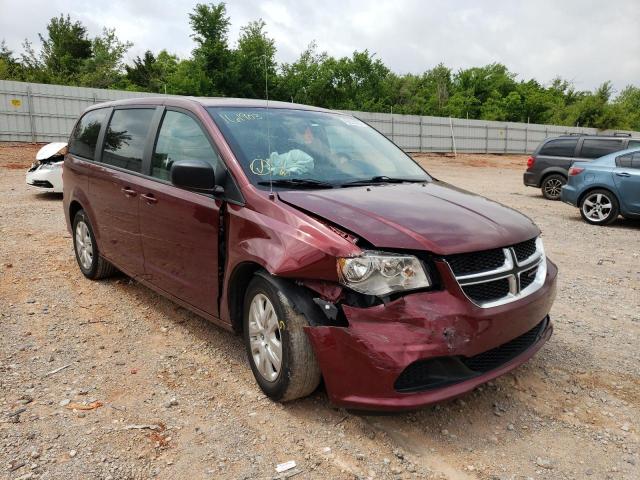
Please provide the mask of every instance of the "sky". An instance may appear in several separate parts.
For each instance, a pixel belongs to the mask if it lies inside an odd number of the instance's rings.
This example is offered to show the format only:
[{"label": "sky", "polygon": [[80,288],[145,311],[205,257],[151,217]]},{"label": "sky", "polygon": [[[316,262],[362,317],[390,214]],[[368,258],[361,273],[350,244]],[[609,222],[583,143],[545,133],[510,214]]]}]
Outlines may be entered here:
[{"label": "sky", "polygon": [[[278,62],[294,62],[310,42],[315,41],[319,50],[338,57],[367,49],[396,73],[421,73],[441,62],[454,70],[498,62],[504,64],[521,79],[533,78],[546,85],[557,75],[569,81],[579,90],[592,90],[606,80],[611,80],[617,93],[628,84],[640,85],[640,1],[636,0],[534,0],[449,0],[387,0],[365,1],[343,0],[243,0],[226,2],[231,21],[230,44],[235,45],[241,26],[261,17],[266,23],[268,35],[276,40]],[[119,38],[135,43],[127,55],[128,61],[148,49],[156,52],[163,49],[187,58],[194,46],[187,17],[198,0],[112,0],[105,2],[90,0],[0,0],[0,40],[4,39],[8,47],[18,54],[25,37],[39,47],[38,32],[45,32],[49,18],[64,13],[83,23],[91,36],[99,34],[104,26],[115,29]]]}]

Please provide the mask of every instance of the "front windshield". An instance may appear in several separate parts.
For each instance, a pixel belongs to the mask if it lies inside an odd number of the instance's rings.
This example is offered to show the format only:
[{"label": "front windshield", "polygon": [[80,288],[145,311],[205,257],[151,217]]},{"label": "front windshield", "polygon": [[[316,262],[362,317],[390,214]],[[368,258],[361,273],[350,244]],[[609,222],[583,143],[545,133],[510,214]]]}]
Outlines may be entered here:
[{"label": "front windshield", "polygon": [[430,179],[426,172],[401,150],[372,128],[351,116],[321,112],[287,109],[211,107],[208,111],[224,135],[250,181],[254,184],[264,186],[273,180],[275,187],[285,185],[289,188],[304,182],[322,182],[322,186],[344,186],[350,183],[373,181],[425,181]]}]

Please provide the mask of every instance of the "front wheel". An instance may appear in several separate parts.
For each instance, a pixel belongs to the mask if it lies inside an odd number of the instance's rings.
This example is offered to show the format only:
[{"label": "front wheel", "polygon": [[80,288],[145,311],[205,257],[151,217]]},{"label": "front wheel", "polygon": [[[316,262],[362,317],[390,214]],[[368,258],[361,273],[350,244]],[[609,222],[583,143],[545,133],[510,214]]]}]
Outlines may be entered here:
[{"label": "front wheel", "polygon": [[260,276],[256,276],[250,283],[245,296],[243,314],[243,335],[249,362],[255,378],[263,392],[272,399],[278,401],[288,401],[308,395],[316,389],[320,381],[321,375],[319,366],[311,345],[304,330],[308,323],[302,314],[296,312],[288,298],[270,282]]},{"label": "front wheel", "polygon": [[607,225],[615,221],[619,214],[619,206],[616,198],[610,191],[600,189],[591,191],[581,200],[580,209],[581,214],[584,220],[590,224],[603,225]]},{"label": "front wheel", "polygon": [[566,178],[559,174],[553,174],[548,176],[544,179],[542,183],[541,188],[543,195],[546,199],[555,201],[560,199],[562,186],[566,184]]}]

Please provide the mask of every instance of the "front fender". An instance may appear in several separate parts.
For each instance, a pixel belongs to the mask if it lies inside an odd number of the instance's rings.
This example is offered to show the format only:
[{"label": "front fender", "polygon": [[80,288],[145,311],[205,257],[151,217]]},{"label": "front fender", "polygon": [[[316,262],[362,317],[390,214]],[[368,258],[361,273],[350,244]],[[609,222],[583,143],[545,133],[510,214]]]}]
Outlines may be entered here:
[{"label": "front fender", "polygon": [[221,316],[224,321],[231,323],[228,298],[230,297],[229,286],[231,277],[238,266],[248,263],[254,264],[275,277],[302,280],[307,279],[337,283],[336,257],[357,255],[361,250],[352,242],[342,237],[317,220],[277,200],[267,200],[253,208],[234,205],[229,205],[227,211],[227,243],[224,279],[221,307]]}]

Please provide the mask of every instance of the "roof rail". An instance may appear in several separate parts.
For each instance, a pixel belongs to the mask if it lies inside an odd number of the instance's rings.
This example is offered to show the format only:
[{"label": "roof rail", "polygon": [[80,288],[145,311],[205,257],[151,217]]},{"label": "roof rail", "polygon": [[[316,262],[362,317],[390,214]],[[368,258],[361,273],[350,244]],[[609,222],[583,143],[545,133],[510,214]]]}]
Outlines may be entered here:
[{"label": "roof rail", "polygon": [[597,134],[577,132],[568,133],[557,135],[560,137],[578,137],[585,136],[606,137],[632,137],[631,133],[619,132],[615,132],[612,134]]}]

